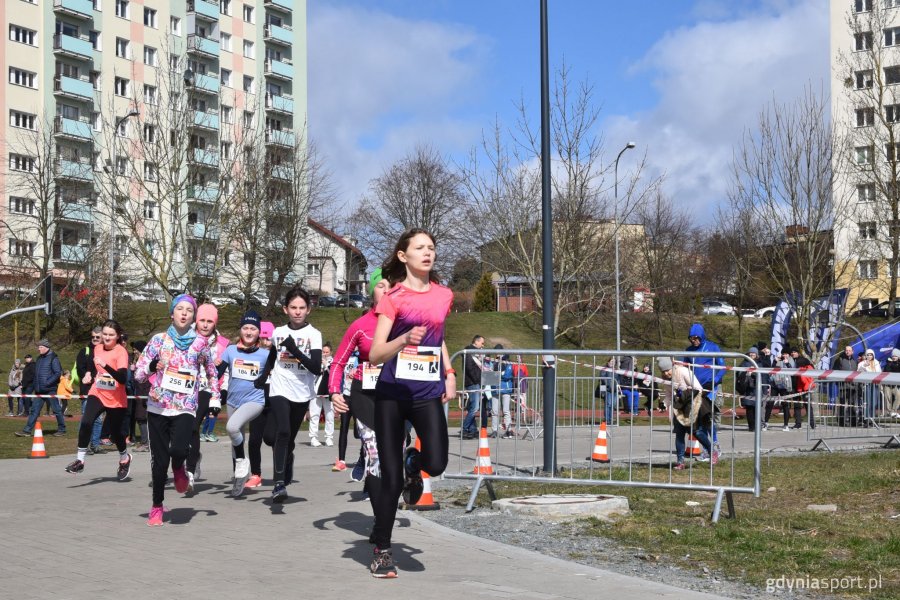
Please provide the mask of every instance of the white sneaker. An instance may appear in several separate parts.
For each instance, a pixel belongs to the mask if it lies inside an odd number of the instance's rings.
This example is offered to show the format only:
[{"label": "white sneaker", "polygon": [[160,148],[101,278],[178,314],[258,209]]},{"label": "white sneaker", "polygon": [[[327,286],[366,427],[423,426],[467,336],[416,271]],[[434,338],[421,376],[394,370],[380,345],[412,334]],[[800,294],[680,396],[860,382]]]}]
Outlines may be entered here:
[{"label": "white sneaker", "polygon": [[244,458],[242,459],[236,459],[235,476],[237,478],[247,478],[249,475],[250,463],[249,459]]},{"label": "white sneaker", "polygon": [[891,418],[900,419],[900,413],[894,412],[893,414],[892,412],[890,416]]},{"label": "white sneaker", "polygon": [[790,432],[791,430],[791,428],[789,427],[783,427],[782,430],[784,432]]},{"label": "white sneaker", "polygon": [[310,441],[310,446],[313,447],[319,447],[322,445],[318,438],[311,438]]},{"label": "white sneaker", "polygon": [[194,473],[193,473],[189,471],[186,472],[188,479],[188,486],[186,494],[187,493],[192,493],[194,490],[194,482],[195,478]]},{"label": "white sneaker", "polygon": [[328,447],[332,447],[334,444],[333,439],[329,438],[326,438],[325,442],[325,446]]}]

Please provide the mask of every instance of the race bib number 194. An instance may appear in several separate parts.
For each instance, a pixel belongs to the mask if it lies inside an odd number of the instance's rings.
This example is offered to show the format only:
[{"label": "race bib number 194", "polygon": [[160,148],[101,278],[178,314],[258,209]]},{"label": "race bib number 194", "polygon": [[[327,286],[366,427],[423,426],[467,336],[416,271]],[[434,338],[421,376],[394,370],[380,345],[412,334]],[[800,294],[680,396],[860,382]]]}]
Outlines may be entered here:
[{"label": "race bib number 194", "polygon": [[441,358],[441,347],[407,346],[398,355],[396,374],[397,378],[416,381],[440,381],[439,367]]}]

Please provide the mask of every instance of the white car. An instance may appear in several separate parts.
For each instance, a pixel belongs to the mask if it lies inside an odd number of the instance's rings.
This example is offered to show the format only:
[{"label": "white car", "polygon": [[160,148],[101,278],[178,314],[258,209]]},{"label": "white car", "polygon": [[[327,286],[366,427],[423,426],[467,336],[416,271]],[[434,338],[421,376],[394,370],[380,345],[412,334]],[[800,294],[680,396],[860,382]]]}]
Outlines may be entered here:
[{"label": "white car", "polygon": [[754,312],[753,316],[757,318],[766,318],[770,317],[774,314],[776,307],[774,306],[769,306],[760,309]]},{"label": "white car", "polygon": [[702,310],[703,314],[712,315],[737,315],[736,311],[734,307],[726,302],[717,300],[704,300],[702,303]]}]

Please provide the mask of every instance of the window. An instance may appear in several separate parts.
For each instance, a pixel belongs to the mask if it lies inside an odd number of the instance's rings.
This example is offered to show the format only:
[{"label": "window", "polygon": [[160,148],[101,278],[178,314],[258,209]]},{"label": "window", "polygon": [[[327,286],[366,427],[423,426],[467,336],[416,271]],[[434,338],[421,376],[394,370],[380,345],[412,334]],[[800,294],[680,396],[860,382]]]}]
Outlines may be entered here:
[{"label": "window", "polygon": [[230,16],[231,14],[231,0],[220,0],[219,5],[220,3],[220,13]]},{"label": "window", "polygon": [[144,7],[144,25],[155,29],[158,28],[157,19],[157,11],[154,9]]},{"label": "window", "polygon": [[179,57],[175,55],[170,55],[170,70],[173,72],[177,72],[179,69]]},{"label": "window", "polygon": [[149,124],[145,124],[143,128],[143,137],[146,142],[150,143],[154,143],[156,140],[156,126]]},{"label": "window", "polygon": [[867,51],[872,49],[873,37],[872,32],[862,32],[854,35],[855,49],[857,51]]},{"label": "window", "polygon": [[885,143],[885,151],[886,159],[891,162],[895,161],[900,160],[900,143]]},{"label": "window", "polygon": [[99,91],[101,90],[101,73],[97,71],[89,71],[89,80],[94,90]]},{"label": "window", "polygon": [[900,66],[893,66],[884,68],[885,82],[888,85],[894,85],[900,83]]},{"label": "window", "polygon": [[877,235],[877,230],[875,222],[861,222],[858,224],[859,232],[859,238],[863,240],[872,240],[876,239]]},{"label": "window", "polygon": [[102,131],[102,120],[100,112],[91,112],[91,119],[92,129],[95,131]]},{"label": "window", "polygon": [[152,220],[156,218],[156,202],[152,201],[144,201],[143,208],[143,217],[146,219],[150,219]]},{"label": "window", "polygon": [[123,176],[128,173],[128,161],[127,157],[117,156],[115,162],[115,174]]},{"label": "window", "polygon": [[231,106],[221,105],[221,118],[222,122],[230,124],[233,123],[233,111]]},{"label": "window", "polygon": [[9,256],[28,257],[33,257],[36,243],[32,242],[28,242],[20,240],[10,239],[9,242]]},{"label": "window", "polygon": [[245,252],[242,257],[243,261],[243,267],[244,269],[248,269],[250,265],[250,254]]},{"label": "window", "polygon": [[872,146],[861,146],[855,148],[855,159],[857,165],[867,165],[872,163],[874,154]]},{"label": "window", "polygon": [[155,67],[157,66],[157,49],[152,47],[146,46],[144,48],[144,64]]},{"label": "window", "polygon": [[16,25],[11,24],[9,28],[9,40],[33,46],[36,46],[36,31]]},{"label": "window", "polygon": [[249,93],[254,93],[254,77],[244,75],[243,80],[243,91]]},{"label": "window", "polygon": [[889,28],[884,28],[884,44],[889,47],[894,46],[900,44],[900,27],[893,27]]},{"label": "window", "polygon": [[172,35],[181,35],[181,19],[173,16],[174,17],[170,17],[170,27]]},{"label": "window", "polygon": [[220,44],[221,50],[225,51],[230,52],[232,51],[231,40],[231,35],[223,32],[220,35]]},{"label": "window", "polygon": [[158,100],[158,92],[157,87],[150,85],[144,84],[144,103],[151,105],[156,105]]},{"label": "window", "polygon": [[243,40],[243,56],[247,58],[251,58],[251,59],[255,58],[254,46],[253,42],[248,40]]},{"label": "window", "polygon": [[9,154],[9,165],[10,169],[15,171],[30,172],[34,172],[35,163],[34,158],[18,154]]},{"label": "window", "polygon": [[220,154],[223,159],[232,159],[232,143],[228,142],[222,142],[220,145]]},{"label": "window", "polygon": [[860,108],[855,110],[856,118],[856,127],[869,127],[874,125],[874,108]]},{"label": "window", "polygon": [[120,96],[125,97],[129,97],[129,80],[123,78],[115,77],[114,82],[114,94]]},{"label": "window", "polygon": [[857,192],[857,196],[858,202],[873,202],[875,199],[875,184],[871,183],[861,184],[856,186]]},{"label": "window", "polygon": [[230,70],[222,68],[220,78],[222,86],[231,87],[232,72]]},{"label": "window", "polygon": [[101,40],[102,38],[100,32],[92,29],[89,33],[89,39],[92,46],[94,50],[98,51],[102,51],[101,44]]},{"label": "window", "polygon": [[129,4],[128,0],[115,0],[115,16],[127,19],[129,18]]},{"label": "window", "polygon": [[868,89],[873,87],[873,74],[871,70],[864,70],[855,72],[855,89]]},{"label": "window", "polygon": [[20,197],[10,196],[9,199],[9,211],[13,213],[31,215],[35,214],[35,204],[34,200]]},{"label": "window", "polygon": [[873,308],[878,304],[878,298],[866,298],[864,299],[860,299],[859,302],[860,309],[865,310]]},{"label": "window", "polygon": [[36,115],[21,112],[13,110],[10,110],[10,125],[13,127],[34,130],[36,129],[35,121]]},{"label": "window", "polygon": [[872,10],[872,6],[873,0],[854,0],[854,11],[858,13],[863,12],[869,12]]},{"label": "window", "polygon": [[117,37],[115,43],[115,48],[116,56],[122,58],[130,59],[129,44],[128,40],[121,38]]},{"label": "window", "polygon": [[16,85],[37,89],[37,77],[36,73],[13,67],[9,67],[9,83]]},{"label": "window", "polygon": [[308,264],[307,265],[307,275],[314,276],[318,276],[319,274],[319,265],[310,263]]},{"label": "window", "polygon": [[[144,162],[144,179],[148,181],[157,181],[157,176],[158,170],[156,164],[151,162]],[[145,214],[146,218],[154,218],[152,215],[148,216]],[[147,206],[145,202],[145,211]],[[153,203],[154,208],[156,203]]]},{"label": "window", "polygon": [[862,279],[877,279],[878,275],[878,261],[874,260],[861,260],[858,264],[858,276]]},{"label": "window", "polygon": [[884,0],[883,5],[885,9],[895,8],[899,6],[900,6],[900,0]]},{"label": "window", "polygon": [[245,4],[243,6],[243,20],[248,23],[254,23],[254,11],[253,7]]},{"label": "window", "polygon": [[244,111],[243,116],[243,128],[252,128],[253,124],[253,112],[249,111]]},{"label": "window", "polygon": [[65,63],[57,61],[55,64],[55,74],[61,75],[75,79],[80,78],[80,71],[79,67]]},{"label": "window", "polygon": [[116,133],[117,137],[128,137],[128,119],[123,119],[119,121]]}]

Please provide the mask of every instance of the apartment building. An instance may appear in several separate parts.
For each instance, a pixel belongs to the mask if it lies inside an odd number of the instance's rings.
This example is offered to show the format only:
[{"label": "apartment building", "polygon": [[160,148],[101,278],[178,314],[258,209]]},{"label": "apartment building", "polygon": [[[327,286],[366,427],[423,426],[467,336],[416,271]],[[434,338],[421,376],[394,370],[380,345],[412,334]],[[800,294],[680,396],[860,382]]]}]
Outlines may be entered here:
[{"label": "apartment building", "polygon": [[[220,233],[235,214],[232,201],[248,183],[235,174],[249,170],[242,163],[263,155],[269,160],[264,183],[273,205],[292,190],[291,153],[306,143],[306,0],[4,0],[0,17],[8,33],[0,60],[9,77],[0,94],[0,111],[9,118],[0,122],[4,168],[0,168],[2,238],[0,257],[7,280],[47,263],[57,278],[73,278],[73,273],[110,272],[117,288],[158,288],[196,290],[201,283],[212,294],[230,289],[240,281],[241,247]],[[256,270],[263,289],[277,266],[265,265]],[[307,272],[303,260],[295,266],[298,279]]]}]

